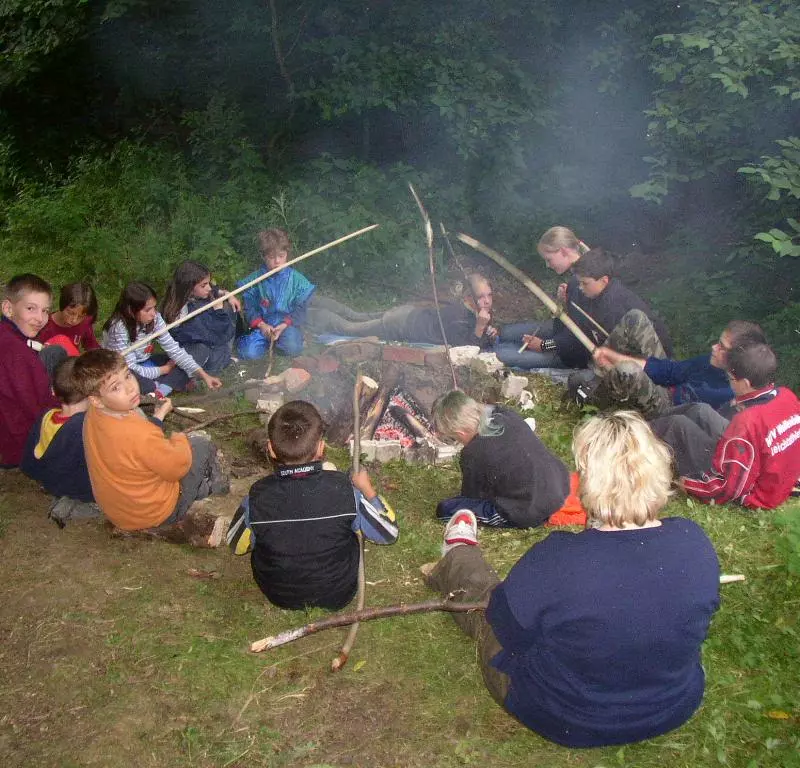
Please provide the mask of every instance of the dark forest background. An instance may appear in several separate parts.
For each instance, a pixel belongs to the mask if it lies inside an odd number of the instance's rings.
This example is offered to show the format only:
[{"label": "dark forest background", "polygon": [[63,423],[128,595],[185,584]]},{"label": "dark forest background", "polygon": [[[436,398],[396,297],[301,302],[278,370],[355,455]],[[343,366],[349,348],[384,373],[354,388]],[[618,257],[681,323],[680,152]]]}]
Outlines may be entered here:
[{"label": "dark forest background", "polygon": [[0,0],[0,279],[18,271],[36,271],[57,285],[84,278],[96,284],[106,312],[126,280],[145,277],[161,289],[179,260],[192,257],[208,264],[228,284],[258,263],[253,234],[262,226],[286,226],[300,251],[374,222],[380,230],[305,264],[311,278],[378,298],[402,295],[427,269],[421,223],[406,182],[413,181],[437,222],[472,234],[511,256],[533,275],[544,273],[534,243],[553,224],[569,225],[589,243],[606,246],[624,256],[622,276],[662,309],[684,353],[702,351],[730,317],[759,319],[780,351],[784,378],[797,383],[800,366],[800,301],[795,291],[800,261],[800,7],[795,1],[682,0],[678,2],[563,0],[424,2],[243,0],[227,3],[209,0],[33,0]]}]

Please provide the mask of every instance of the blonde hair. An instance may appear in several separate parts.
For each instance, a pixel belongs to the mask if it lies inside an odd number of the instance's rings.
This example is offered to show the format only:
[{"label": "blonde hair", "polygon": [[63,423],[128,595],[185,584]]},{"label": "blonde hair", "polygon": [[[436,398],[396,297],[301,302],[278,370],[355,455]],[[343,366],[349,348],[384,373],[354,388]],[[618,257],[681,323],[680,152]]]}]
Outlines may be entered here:
[{"label": "blonde hair", "polygon": [[547,230],[540,238],[537,244],[537,251],[541,253],[542,250],[554,251],[564,248],[575,251],[580,254],[586,253],[589,249],[587,245],[580,240],[569,228],[562,226],[554,226]]},{"label": "blonde hair", "polygon": [[487,436],[497,436],[503,432],[503,426],[492,422],[492,408],[476,401],[460,390],[453,390],[438,398],[434,404],[432,410],[433,425],[438,434],[450,438],[456,438],[458,432],[472,433],[476,435]]},{"label": "blonde hair", "polygon": [[590,519],[621,528],[627,524],[642,525],[655,519],[671,495],[671,455],[668,447],[655,436],[648,425],[638,413],[631,411],[620,411],[593,417],[577,427],[574,435],[572,448],[580,478],[580,497]]}]

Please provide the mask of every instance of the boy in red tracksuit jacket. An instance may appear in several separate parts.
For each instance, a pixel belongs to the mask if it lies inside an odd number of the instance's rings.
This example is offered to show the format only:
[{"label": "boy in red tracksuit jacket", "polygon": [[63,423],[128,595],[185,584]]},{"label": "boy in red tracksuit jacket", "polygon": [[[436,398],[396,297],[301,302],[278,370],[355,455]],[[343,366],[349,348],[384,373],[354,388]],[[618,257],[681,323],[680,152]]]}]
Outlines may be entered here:
[{"label": "boy in red tracksuit jacket", "polygon": [[735,395],[736,413],[717,443],[710,471],[698,479],[682,477],[680,481],[687,493],[705,502],[723,503],[737,501],[747,508],[776,508],[788,498],[800,474],[800,402],[791,390],[773,385],[776,366],[775,353],[765,343],[731,349],[728,358],[728,372]]}]

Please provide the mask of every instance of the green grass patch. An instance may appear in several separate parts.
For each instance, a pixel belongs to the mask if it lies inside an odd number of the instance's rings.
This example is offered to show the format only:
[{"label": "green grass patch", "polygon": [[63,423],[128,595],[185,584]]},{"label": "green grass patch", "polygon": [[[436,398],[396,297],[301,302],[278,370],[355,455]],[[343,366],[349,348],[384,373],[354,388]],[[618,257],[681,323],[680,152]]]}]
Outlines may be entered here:
[{"label": "green grass patch", "polygon": [[[324,632],[262,656],[248,653],[249,642],[325,615],[323,611],[289,612],[267,605],[251,578],[248,558],[145,541],[110,539],[101,524],[72,522],[62,532],[46,520],[47,498],[18,473],[7,473],[0,498],[0,520],[7,521],[0,572],[6,588],[0,611],[0,674],[6,682],[0,694],[0,749],[8,766],[317,766],[515,766],[676,768],[720,765],[745,768],[800,765],[800,657],[798,638],[798,576],[790,571],[774,514],[697,505],[677,495],[665,513],[688,516],[702,525],[714,542],[725,572],[746,574],[746,582],[722,587],[722,603],[704,650],[708,693],[700,710],[681,730],[641,744],[584,751],[568,750],[546,742],[505,715],[484,691],[472,644],[445,615],[424,615],[363,624],[348,667],[336,675],[328,671],[344,633]],[[368,605],[384,605],[430,598],[417,569],[438,556],[442,526],[433,519],[436,501],[458,490],[458,467],[433,468],[397,462],[373,468],[377,484],[398,511],[402,537],[392,548],[367,544]],[[537,380],[537,424],[541,437],[564,457],[580,413],[560,404],[558,389]],[[489,560],[503,574],[533,544],[548,534],[543,531],[482,531],[481,539]],[[230,454],[225,435],[237,428],[223,422],[210,429]],[[188,575],[189,568],[217,571],[219,579],[199,580]],[[341,467],[349,462],[343,449],[332,449],[329,456]],[[800,515],[800,503],[787,504],[783,514]]]}]

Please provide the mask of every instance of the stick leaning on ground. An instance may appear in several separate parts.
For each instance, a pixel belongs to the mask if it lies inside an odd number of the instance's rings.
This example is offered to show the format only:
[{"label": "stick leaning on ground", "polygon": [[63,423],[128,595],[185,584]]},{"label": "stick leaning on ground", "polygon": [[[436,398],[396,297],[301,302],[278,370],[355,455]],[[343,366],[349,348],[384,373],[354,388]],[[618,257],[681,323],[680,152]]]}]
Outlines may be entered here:
[{"label": "stick leaning on ground", "polygon": [[[360,406],[361,372],[357,367],[353,396],[353,418],[354,422],[353,435],[353,454],[352,465],[354,474],[358,473],[360,468]],[[362,533],[358,530],[359,562],[358,567],[356,600],[357,612],[363,611],[365,604],[365,590],[366,586],[364,542]],[[336,672],[343,668],[346,664],[355,641],[360,624],[356,622],[351,625],[345,640],[339,653],[331,662],[331,671]]]},{"label": "stick leaning on ground", "polygon": [[494,261],[515,277],[538,298],[550,311],[554,317],[562,321],[567,328],[573,333],[578,340],[591,354],[597,347],[567,314],[531,279],[499,253],[488,247],[466,234],[460,233],[456,237],[461,241]]},{"label": "stick leaning on ground", "polygon": [[217,298],[214,302],[207,304],[168,324],[157,333],[153,333],[130,345],[120,353],[124,356],[156,339],[161,335],[204,312],[212,306],[244,291],[273,275],[309,257],[377,228],[379,224],[373,224],[332,241],[307,252],[264,274],[250,281],[244,285]]},{"label": "stick leaning on ground", "polygon": [[[321,631],[349,625],[354,623],[398,616],[403,616],[434,612],[462,613],[487,610],[488,600],[474,603],[458,602],[452,598],[458,593],[452,593],[445,599],[372,608],[345,614],[336,615],[270,636],[251,643],[250,652],[259,653],[290,643]],[[741,574],[721,574],[719,580],[720,585],[745,581],[745,576]]]}]

